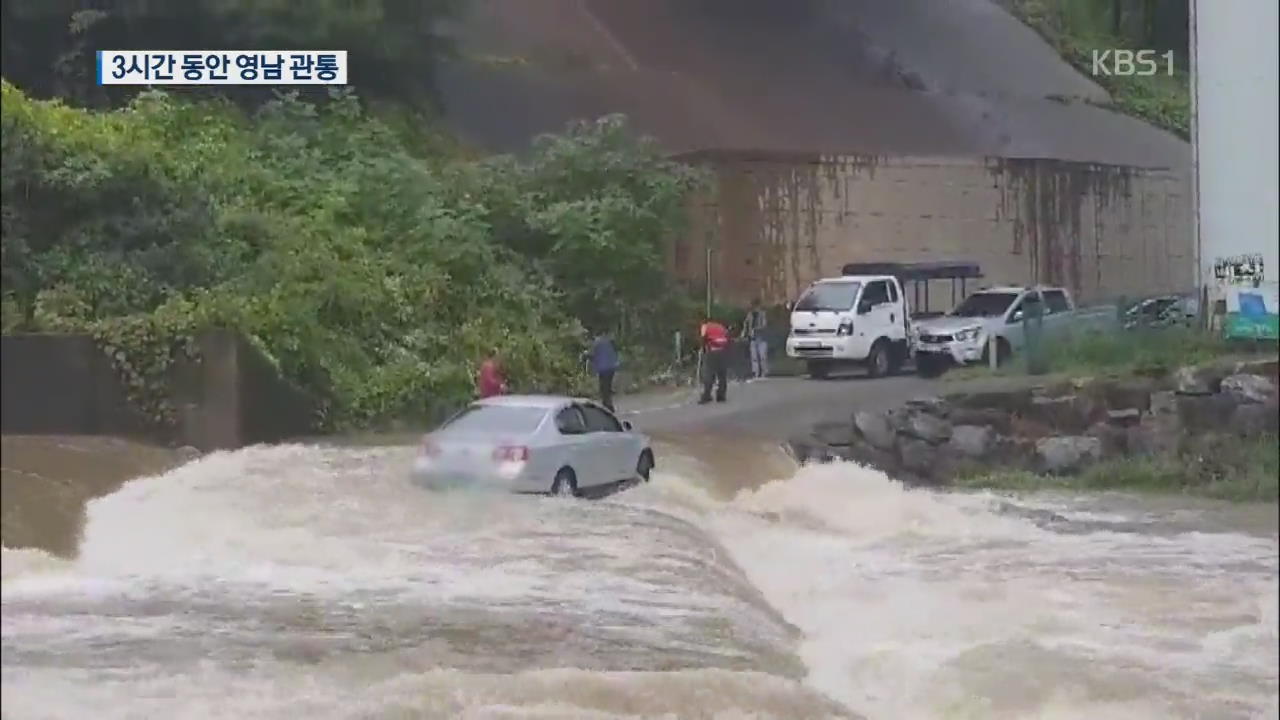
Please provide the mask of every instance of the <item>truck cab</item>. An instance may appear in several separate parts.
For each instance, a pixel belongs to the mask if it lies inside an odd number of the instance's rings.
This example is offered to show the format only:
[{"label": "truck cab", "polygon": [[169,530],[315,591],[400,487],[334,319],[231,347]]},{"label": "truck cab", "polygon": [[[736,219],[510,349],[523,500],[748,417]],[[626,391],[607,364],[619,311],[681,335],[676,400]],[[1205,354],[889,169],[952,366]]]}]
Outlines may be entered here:
[{"label": "truck cab", "polygon": [[810,285],[793,305],[791,315],[791,330],[786,342],[787,356],[805,360],[809,377],[822,378],[832,369],[845,366],[864,367],[871,378],[887,375],[897,370],[909,356],[910,318],[903,288],[895,275],[874,275],[847,275],[819,280]]}]

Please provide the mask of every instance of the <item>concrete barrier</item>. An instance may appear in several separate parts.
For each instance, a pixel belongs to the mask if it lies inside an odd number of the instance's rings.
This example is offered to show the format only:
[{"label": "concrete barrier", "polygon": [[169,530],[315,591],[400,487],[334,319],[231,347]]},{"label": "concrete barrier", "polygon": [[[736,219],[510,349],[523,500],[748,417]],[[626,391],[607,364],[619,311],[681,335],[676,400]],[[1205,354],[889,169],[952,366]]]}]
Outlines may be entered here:
[{"label": "concrete barrier", "polygon": [[89,336],[69,334],[22,334],[3,337],[0,349],[2,422],[0,432],[7,434],[111,435],[193,446],[203,451],[235,448],[257,443],[276,442],[313,433],[316,426],[316,400],[283,379],[269,361],[244,338],[230,331],[212,330],[197,337],[197,359],[175,363],[170,401],[178,412],[174,427],[162,427],[132,405],[110,360]]}]

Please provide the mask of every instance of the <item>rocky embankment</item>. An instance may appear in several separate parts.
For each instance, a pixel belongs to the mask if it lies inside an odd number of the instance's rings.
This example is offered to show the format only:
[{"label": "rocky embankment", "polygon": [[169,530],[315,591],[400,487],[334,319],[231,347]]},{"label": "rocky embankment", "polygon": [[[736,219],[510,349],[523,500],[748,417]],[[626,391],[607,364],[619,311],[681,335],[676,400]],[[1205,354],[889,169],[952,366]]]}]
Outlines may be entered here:
[{"label": "rocky embankment", "polygon": [[1161,377],[1083,378],[1032,387],[919,398],[887,412],[855,410],[847,422],[822,422],[789,442],[792,452],[801,463],[847,460],[869,465],[910,484],[945,484],[964,474],[1002,470],[1017,470],[1053,474],[1077,473],[1100,461],[1131,455],[1174,455],[1193,437],[1218,433],[1246,437],[1277,434],[1280,417],[1277,389],[1280,384],[1280,366],[1275,359],[1192,366]]}]

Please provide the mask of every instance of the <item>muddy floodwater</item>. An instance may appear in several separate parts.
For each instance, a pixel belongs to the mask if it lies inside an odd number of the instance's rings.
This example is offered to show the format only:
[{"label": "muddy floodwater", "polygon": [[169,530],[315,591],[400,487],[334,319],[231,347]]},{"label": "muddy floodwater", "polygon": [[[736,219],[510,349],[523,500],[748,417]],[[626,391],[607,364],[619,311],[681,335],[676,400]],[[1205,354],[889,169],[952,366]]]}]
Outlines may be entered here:
[{"label": "muddy floodwater", "polygon": [[401,445],[299,444],[214,453],[189,463],[153,450],[72,440],[5,438],[2,707],[5,720],[32,718],[974,718],[1274,718],[1277,713],[1277,507],[1120,495],[1007,496],[909,491],[880,474],[847,464],[797,468],[770,446],[692,438],[663,443],[654,481],[595,501],[421,491],[405,480],[414,449]]}]

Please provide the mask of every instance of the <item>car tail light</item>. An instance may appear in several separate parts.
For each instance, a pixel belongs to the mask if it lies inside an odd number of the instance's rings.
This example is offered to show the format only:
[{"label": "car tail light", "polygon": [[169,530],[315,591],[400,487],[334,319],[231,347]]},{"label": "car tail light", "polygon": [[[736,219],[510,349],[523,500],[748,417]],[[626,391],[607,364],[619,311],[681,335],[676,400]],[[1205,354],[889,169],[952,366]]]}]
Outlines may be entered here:
[{"label": "car tail light", "polygon": [[494,461],[505,462],[526,462],[529,457],[529,449],[525,446],[503,446],[495,449],[493,455]]}]

